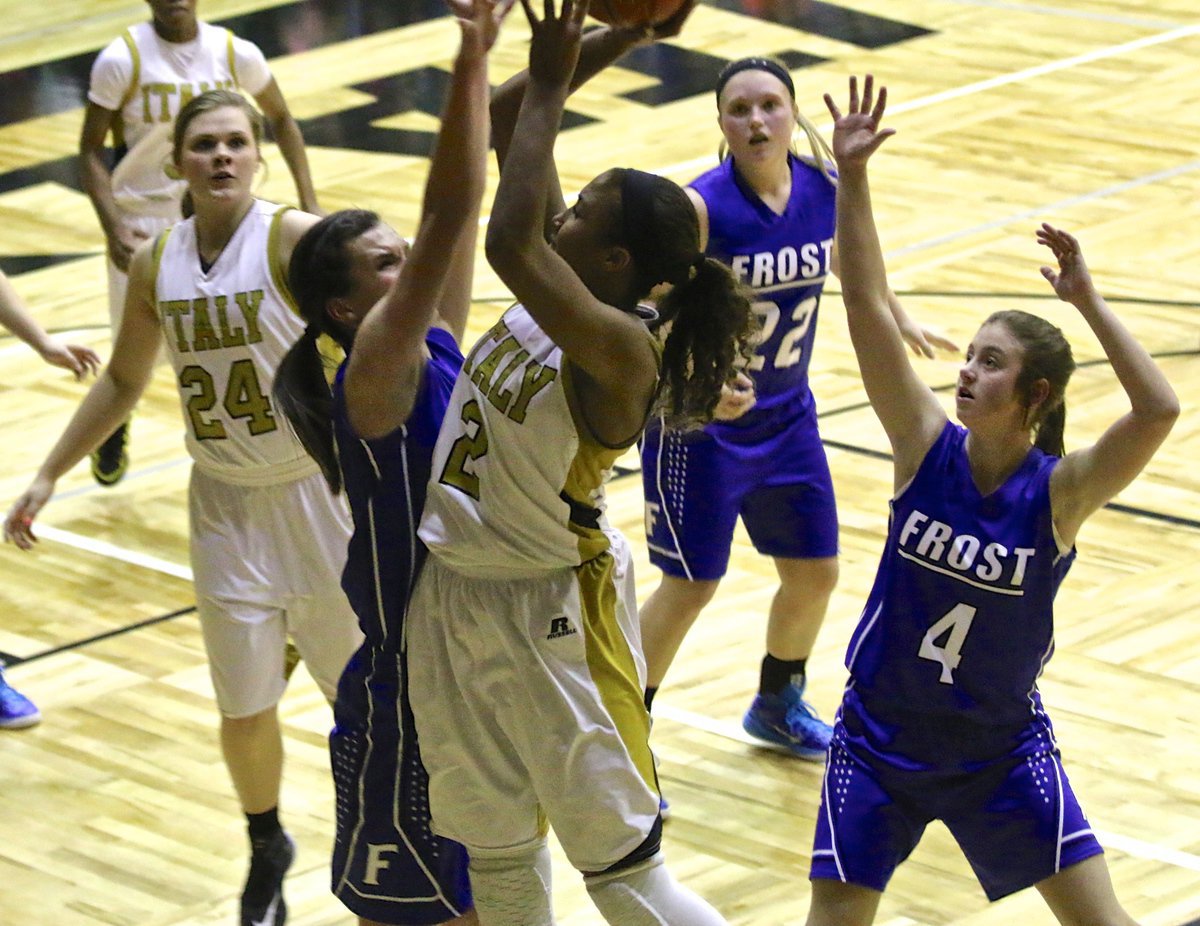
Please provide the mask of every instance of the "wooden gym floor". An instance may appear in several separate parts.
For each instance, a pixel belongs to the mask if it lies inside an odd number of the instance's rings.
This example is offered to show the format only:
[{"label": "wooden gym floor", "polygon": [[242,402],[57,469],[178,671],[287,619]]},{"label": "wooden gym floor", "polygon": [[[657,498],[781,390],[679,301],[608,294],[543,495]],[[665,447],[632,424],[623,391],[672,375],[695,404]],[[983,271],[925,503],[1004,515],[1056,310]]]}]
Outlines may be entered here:
[{"label": "wooden gym floor", "polygon": [[[1185,402],[1182,420],[1143,476],[1080,535],[1078,561],[1058,600],[1058,650],[1042,686],[1075,788],[1104,844],[1118,893],[1132,914],[1148,926],[1181,926],[1200,918],[1200,572],[1200,436],[1194,404],[1200,393],[1196,283],[1200,250],[1200,24],[1192,0],[1028,0],[706,0],[678,41],[634,54],[575,96],[558,152],[569,191],[610,165],[636,165],[685,181],[714,162],[717,138],[711,82],[722,61],[752,53],[782,54],[794,70],[801,106],[826,129],[821,93],[843,94],[847,75],[872,71],[890,88],[896,137],[877,158],[874,191],[893,283],[910,311],[966,343],[987,312],[1010,305],[1044,313],[1067,330],[1082,364],[1069,393],[1068,446],[1090,441],[1124,406],[1108,365],[1073,310],[1049,297],[1032,231],[1044,219],[1077,231],[1101,288],[1164,367]],[[38,701],[46,720],[34,730],[0,733],[0,924],[173,926],[232,922],[245,866],[243,826],[216,745],[214,711],[186,563],[185,457],[177,399],[166,368],[160,369],[134,420],[131,474],[114,490],[95,487],[83,466],[64,479],[40,522],[43,542],[34,556],[0,548],[0,646],[12,683]],[[754,688],[774,570],[739,536],[729,576],[687,643],[656,704],[655,745],[674,814],[664,840],[673,870],[741,926],[803,923],[820,768],[752,747],[740,734],[739,718]],[[202,0],[201,14],[261,43],[308,139],[314,176],[325,209],[364,204],[410,231],[456,32],[439,0]],[[0,263],[43,324],[109,353],[101,235],[73,171],[87,70],[97,49],[148,12],[142,0],[47,0],[5,4],[0,23]],[[882,433],[863,398],[834,283],[825,301],[812,375],[842,513],[842,578],[811,665],[811,697],[830,717],[844,681],[843,650],[875,572],[891,475]],[[283,705],[288,762],[282,812],[301,849],[286,888],[294,926],[350,923],[327,889],[332,797],[325,748],[329,709],[301,670]],[[885,895],[877,922],[889,926],[987,925],[1053,922],[1034,891],[989,906],[946,830],[933,826]],[[0,337],[0,502],[5,508],[25,486],[84,390],[10,338]],[[626,473],[611,486],[612,516],[642,551],[640,479]],[[556,896],[561,923],[598,924],[576,876],[556,856]],[[494,83],[524,65],[526,29],[517,11],[494,58]],[[473,329],[480,333],[505,305],[505,294],[481,261]],[[289,177],[274,150],[264,196],[290,199]],[[950,387],[958,361],[950,356],[920,365],[931,384]],[[642,556],[639,582],[647,595],[658,577]]]}]

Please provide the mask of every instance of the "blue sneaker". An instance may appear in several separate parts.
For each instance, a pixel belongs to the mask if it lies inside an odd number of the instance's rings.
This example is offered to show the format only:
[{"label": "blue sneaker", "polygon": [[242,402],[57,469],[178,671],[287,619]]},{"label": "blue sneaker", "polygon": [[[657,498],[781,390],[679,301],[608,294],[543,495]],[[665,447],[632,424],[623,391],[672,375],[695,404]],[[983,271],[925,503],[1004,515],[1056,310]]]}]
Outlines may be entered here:
[{"label": "blue sneaker", "polygon": [[41,718],[39,710],[31,701],[9,685],[5,680],[2,671],[0,671],[0,729],[17,729],[31,727],[40,722]]},{"label": "blue sneaker", "polygon": [[775,746],[783,748],[800,758],[817,761],[823,760],[830,744],[833,729],[818,717],[816,710],[803,699],[803,688],[795,684],[790,684],[777,695],[758,694],[743,719],[743,729],[752,736]]},{"label": "blue sneaker", "polygon": [[670,805],[666,798],[660,795],[660,816],[664,823],[670,819],[671,814]]}]

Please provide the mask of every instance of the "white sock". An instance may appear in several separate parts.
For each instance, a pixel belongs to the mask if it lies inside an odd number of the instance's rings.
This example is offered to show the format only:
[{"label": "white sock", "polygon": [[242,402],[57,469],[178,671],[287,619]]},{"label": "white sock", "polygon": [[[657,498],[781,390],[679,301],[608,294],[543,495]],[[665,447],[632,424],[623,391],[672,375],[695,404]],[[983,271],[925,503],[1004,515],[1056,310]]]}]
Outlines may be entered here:
[{"label": "white sock", "polygon": [[674,880],[663,863],[662,854],[658,853],[643,864],[618,872],[585,876],[585,884],[591,899],[606,921],[614,926],[727,926],[726,920],[703,899]]},{"label": "white sock", "polygon": [[554,926],[551,898],[551,860],[547,845],[543,841],[539,846],[511,855],[469,855],[469,874],[476,912],[482,926]]}]

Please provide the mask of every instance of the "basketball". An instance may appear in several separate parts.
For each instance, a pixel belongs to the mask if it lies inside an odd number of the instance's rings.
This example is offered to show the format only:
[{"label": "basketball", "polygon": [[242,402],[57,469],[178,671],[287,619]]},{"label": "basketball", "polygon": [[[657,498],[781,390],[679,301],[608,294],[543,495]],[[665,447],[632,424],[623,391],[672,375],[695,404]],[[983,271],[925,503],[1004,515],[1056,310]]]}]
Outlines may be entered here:
[{"label": "basketball", "polygon": [[683,4],[684,0],[591,0],[589,11],[590,16],[608,25],[620,27],[648,26],[663,22],[678,10]]}]

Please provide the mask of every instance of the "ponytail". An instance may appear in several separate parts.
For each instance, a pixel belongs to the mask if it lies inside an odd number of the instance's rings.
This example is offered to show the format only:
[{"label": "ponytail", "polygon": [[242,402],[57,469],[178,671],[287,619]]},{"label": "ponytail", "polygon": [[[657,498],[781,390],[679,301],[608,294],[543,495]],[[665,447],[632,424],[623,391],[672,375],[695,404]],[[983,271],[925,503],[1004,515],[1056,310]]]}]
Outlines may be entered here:
[{"label": "ponytail", "polygon": [[330,300],[343,296],[351,289],[350,262],[346,247],[348,243],[379,223],[378,214],[365,210],[342,210],[325,217],[308,229],[293,248],[288,267],[288,286],[295,300],[297,312],[307,324],[302,336],[285,355],[276,372],[273,394],[280,408],[289,420],[301,444],[319,465],[335,495],[342,487],[332,422],[333,404],[325,360],[318,341],[323,335],[333,340],[348,354],[353,342],[353,330],[335,320],[327,310]]},{"label": "ponytail", "polygon": [[701,255],[694,260],[685,279],[679,280],[658,304],[661,325],[671,324],[663,349],[662,371],[657,408],[668,426],[679,428],[695,427],[708,422],[721,395],[722,387],[747,364],[753,353],[758,326],[753,311],[749,292],[725,265],[713,258]]},{"label": "ponytail", "polygon": [[277,404],[289,421],[302,446],[317,463],[334,494],[341,492],[342,480],[336,452],[332,420],[333,401],[324,363],[317,342],[320,333],[310,324],[300,339],[288,350],[277,369],[272,392]]},{"label": "ponytail", "polygon": [[1065,455],[1065,446],[1064,442],[1066,415],[1066,405],[1064,399],[1045,413],[1035,427],[1034,434],[1034,446],[1050,455],[1061,457]]},{"label": "ponytail", "polygon": [[[1034,431],[1034,445],[1045,452],[1057,456],[1063,456],[1066,412],[1064,391],[1076,366],[1070,346],[1060,329],[1044,319],[1021,310],[1001,310],[990,315],[983,325],[999,324],[1005,327],[1022,346],[1023,356],[1015,387],[1031,414],[1026,424]],[[1046,384],[1043,398],[1035,407],[1034,400],[1040,381]]]}]

